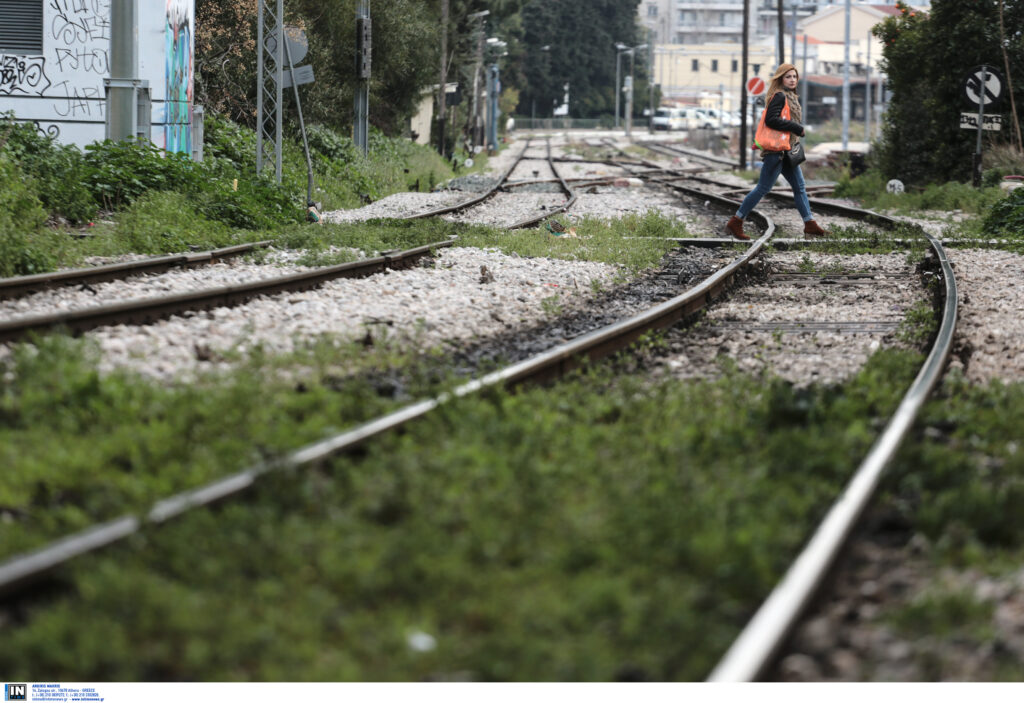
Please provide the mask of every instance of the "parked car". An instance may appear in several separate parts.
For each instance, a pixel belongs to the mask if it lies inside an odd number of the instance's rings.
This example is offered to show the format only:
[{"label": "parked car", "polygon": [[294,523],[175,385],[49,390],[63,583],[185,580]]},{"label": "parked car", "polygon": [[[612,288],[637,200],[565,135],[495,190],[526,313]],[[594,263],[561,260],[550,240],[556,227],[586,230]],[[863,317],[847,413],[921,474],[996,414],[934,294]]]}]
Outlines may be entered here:
[{"label": "parked car", "polygon": [[675,108],[661,107],[656,110],[652,119],[653,128],[656,130],[680,130],[686,128],[686,122],[680,110]]},{"label": "parked car", "polygon": [[691,107],[682,110],[686,125],[686,129],[714,129],[718,124],[710,118],[703,109]]},{"label": "parked car", "polygon": [[703,110],[711,120],[716,128],[718,127],[727,128],[739,126],[739,116],[729,112],[715,108],[703,108]]}]

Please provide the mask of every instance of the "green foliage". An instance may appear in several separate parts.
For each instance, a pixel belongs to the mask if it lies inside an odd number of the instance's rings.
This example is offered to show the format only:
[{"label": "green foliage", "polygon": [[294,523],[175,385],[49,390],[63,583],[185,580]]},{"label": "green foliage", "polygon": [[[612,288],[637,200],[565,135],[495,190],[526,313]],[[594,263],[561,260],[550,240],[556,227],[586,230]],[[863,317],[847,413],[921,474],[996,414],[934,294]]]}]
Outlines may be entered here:
[{"label": "green foliage", "polygon": [[894,503],[916,531],[923,533],[955,559],[972,545],[979,545],[991,550],[1024,548],[1024,513],[1016,508],[1024,499],[1024,453],[1021,449],[1019,429],[1024,421],[1024,385],[993,382],[986,386],[972,385],[959,372],[948,375],[935,397],[926,404],[915,434],[894,465],[894,475],[887,488]]},{"label": "green foliage", "polygon": [[[565,82],[570,84],[571,115],[586,118],[615,113],[616,41],[635,47],[648,39],[640,33],[636,20],[638,0],[589,2],[573,0],[530,0],[522,10],[523,49],[520,59],[525,82],[517,86],[522,90],[520,104],[523,114],[531,114],[531,105],[536,104],[538,116],[550,116],[552,104],[562,104]],[[640,49],[635,58],[635,94],[647,96],[647,53]],[[646,99],[635,101],[636,117],[642,112]],[[628,72],[629,54],[621,54],[621,67]]]},{"label": "green foliage", "polygon": [[86,222],[95,216],[97,205],[85,182],[85,165],[81,152],[74,146],[57,144],[53,139],[38,133],[32,124],[8,122],[6,116],[4,120],[0,121],[0,134],[6,133],[6,141],[0,149],[18,163],[22,172],[32,183],[33,190],[47,212],[74,222]]},{"label": "green foliage", "polygon": [[[83,341],[56,335],[37,340],[34,345],[17,345],[0,366],[6,380],[0,391],[0,499],[5,511],[32,518],[5,525],[0,558],[105,519],[150,506],[155,500],[250,466],[262,456],[279,455],[291,448],[317,440],[332,428],[360,422],[388,408],[395,401],[376,388],[371,377],[339,377],[342,368],[386,370],[395,363],[395,353],[382,344],[368,351],[360,344],[324,344],[297,352],[293,358],[270,360],[257,349],[234,372],[168,388],[126,372],[101,375],[96,369],[97,349]],[[407,380],[409,392],[421,392],[416,376],[410,372]]]},{"label": "green foliage", "polygon": [[[652,384],[646,373],[591,372],[547,388],[458,398],[407,429],[367,446],[363,457],[341,457],[322,467],[267,478],[245,499],[184,516],[111,553],[80,560],[66,574],[73,587],[25,607],[0,644],[0,667],[12,677],[66,680],[450,680],[701,680],[783,572],[875,436],[874,417],[890,413],[921,359],[912,354],[876,354],[861,374],[843,387],[797,390],[785,383],[736,375],[714,382]],[[203,404],[170,403],[151,389],[118,389],[147,418],[130,459],[153,451],[153,425],[177,440],[184,430],[194,448],[233,437],[231,426],[265,417],[254,391],[245,392],[222,419],[223,404],[197,416]],[[290,398],[272,438],[327,421],[329,411],[296,413],[324,395],[316,388]],[[62,501],[88,504],[104,484],[91,475]],[[107,394],[87,382],[75,394],[49,387],[65,404]],[[152,474],[135,462],[116,477],[122,490]],[[179,482],[188,465],[163,463],[156,482]],[[416,652],[408,640],[417,631],[431,634],[437,647]],[[88,429],[83,417],[66,431]],[[38,421],[53,424],[54,416],[38,412]],[[54,400],[44,407],[50,414],[62,407]],[[46,480],[67,480],[67,469]]]},{"label": "green foliage", "polygon": [[156,254],[185,251],[191,248],[206,249],[221,247],[236,243],[229,229],[224,224],[212,222],[193,208],[188,197],[180,193],[152,191],[138,198],[132,205],[117,217],[118,225],[115,232],[119,250],[139,253]]},{"label": "green foliage", "polygon": [[948,592],[936,589],[917,598],[912,602],[894,612],[887,618],[901,634],[912,638],[929,637],[935,638],[966,637],[982,641],[991,638],[993,634],[991,623],[995,608],[993,603],[979,600],[967,590]]},{"label": "green foliage", "polygon": [[983,230],[986,235],[996,237],[1007,237],[1015,239],[1024,238],[1024,188],[1017,188],[993,205],[984,221]]},{"label": "green foliage", "polygon": [[0,277],[39,273],[49,270],[53,264],[53,254],[48,250],[51,237],[42,231],[46,216],[39,200],[24,181],[20,169],[4,154],[0,152]]},{"label": "green foliage", "polygon": [[880,170],[870,169],[862,175],[852,179],[846,172],[839,177],[835,192],[836,196],[858,200],[866,208],[880,210],[890,210],[906,213],[929,211],[952,211],[957,210],[977,215],[985,214],[1005,195],[999,187],[975,188],[971,184],[952,181],[929,185],[921,189],[915,189],[899,194],[891,194],[886,191],[887,178]]},{"label": "green foliage", "polygon": [[[875,27],[874,33],[883,43],[882,71],[887,75],[887,84],[894,95],[887,108],[883,130],[884,136],[879,146],[880,166],[887,177],[896,177],[908,183],[944,182],[951,179],[962,181],[970,180],[976,132],[959,129],[959,112],[970,107],[961,94],[961,79],[976,65],[987,64],[1004,69],[1003,53],[1000,49],[998,0],[934,0],[926,15],[900,2],[901,14],[887,19]],[[1007,51],[1012,75],[1024,75],[1024,3],[1006,2],[1005,22]],[[1024,103],[1024,86],[1014,81],[1017,105]],[[986,151],[999,138],[985,133]]]},{"label": "green foliage", "polygon": [[197,172],[199,168],[188,155],[177,153],[166,153],[151,142],[128,140],[118,142],[107,140],[86,146],[86,160],[90,190],[107,210],[115,210],[130,204],[145,192],[152,190],[195,190],[195,184],[203,178]]},{"label": "green foliage", "polygon": [[689,236],[683,224],[656,211],[649,211],[643,214],[630,214],[616,220],[586,217],[576,223],[562,222],[568,228],[575,228],[578,237],[554,237],[542,228],[499,233],[489,228],[479,228],[460,235],[460,244],[484,248],[493,247],[507,253],[514,253],[524,256],[543,256],[561,259],[595,261],[621,266],[627,271],[634,272],[655,266],[676,244],[667,238]]}]

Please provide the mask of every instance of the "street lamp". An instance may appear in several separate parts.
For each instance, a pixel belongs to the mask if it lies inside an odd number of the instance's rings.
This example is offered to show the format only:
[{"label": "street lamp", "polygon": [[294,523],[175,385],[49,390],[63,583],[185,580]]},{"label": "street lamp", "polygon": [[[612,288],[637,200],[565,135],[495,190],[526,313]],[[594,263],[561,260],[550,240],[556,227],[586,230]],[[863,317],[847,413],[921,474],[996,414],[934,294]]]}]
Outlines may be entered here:
[{"label": "street lamp", "polygon": [[475,147],[483,142],[483,131],[480,125],[479,103],[480,73],[482,68],[485,33],[484,29],[485,17],[489,15],[489,10],[483,10],[466,16],[471,20],[477,20],[477,45],[473,84],[472,125],[471,145]]},{"label": "street lamp", "polygon": [[486,39],[487,48],[492,50],[492,62],[487,73],[487,94],[488,98],[487,113],[487,146],[489,153],[493,154],[497,149],[498,98],[500,93],[500,86],[498,58],[508,54],[504,50],[508,43],[494,37]]},{"label": "street lamp", "polygon": [[616,61],[615,107],[615,128],[618,129],[620,125],[620,121],[621,69],[621,57],[622,53],[630,49],[625,44],[618,42],[614,45],[617,50]]},{"label": "street lamp", "polygon": [[633,86],[634,80],[635,54],[636,50],[646,49],[649,44],[645,43],[627,49],[630,56],[630,66],[629,87],[627,95],[625,135],[627,137],[631,136],[632,117],[633,107],[633,98],[634,90]]}]

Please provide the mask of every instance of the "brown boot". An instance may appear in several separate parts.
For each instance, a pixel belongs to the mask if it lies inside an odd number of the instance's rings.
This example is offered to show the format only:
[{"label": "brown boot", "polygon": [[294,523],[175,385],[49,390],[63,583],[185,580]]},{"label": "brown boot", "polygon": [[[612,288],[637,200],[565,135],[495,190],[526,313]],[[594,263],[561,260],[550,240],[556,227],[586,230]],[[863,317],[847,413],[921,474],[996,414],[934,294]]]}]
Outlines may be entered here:
[{"label": "brown boot", "polygon": [[804,234],[810,237],[820,237],[825,236],[826,232],[812,219],[805,222],[804,230]]},{"label": "brown boot", "polygon": [[750,240],[750,237],[743,232],[743,220],[736,216],[733,216],[728,222],[726,226],[726,231],[738,240]]}]

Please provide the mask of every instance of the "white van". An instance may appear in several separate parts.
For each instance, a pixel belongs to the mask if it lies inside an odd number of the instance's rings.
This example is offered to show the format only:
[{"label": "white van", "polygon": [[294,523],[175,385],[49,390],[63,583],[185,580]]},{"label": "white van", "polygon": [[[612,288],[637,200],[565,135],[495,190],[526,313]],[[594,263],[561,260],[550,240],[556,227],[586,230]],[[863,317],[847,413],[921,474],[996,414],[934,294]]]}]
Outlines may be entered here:
[{"label": "white van", "polygon": [[666,130],[671,131],[684,129],[686,126],[685,119],[677,108],[661,107],[656,110],[652,119],[653,130]]}]

